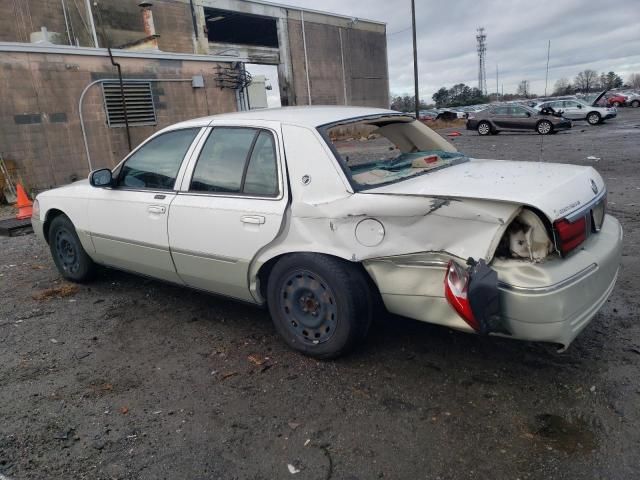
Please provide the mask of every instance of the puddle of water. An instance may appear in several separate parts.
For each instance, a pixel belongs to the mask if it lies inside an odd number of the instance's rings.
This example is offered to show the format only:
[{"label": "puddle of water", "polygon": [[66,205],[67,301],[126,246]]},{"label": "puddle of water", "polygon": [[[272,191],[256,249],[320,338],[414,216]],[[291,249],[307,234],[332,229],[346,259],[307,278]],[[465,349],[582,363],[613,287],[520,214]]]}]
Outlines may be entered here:
[{"label": "puddle of water", "polygon": [[580,417],[568,419],[559,415],[547,414],[536,415],[534,424],[530,432],[545,439],[555,448],[570,453],[585,452],[589,452],[597,448],[596,436],[592,429],[592,427],[584,418]]}]

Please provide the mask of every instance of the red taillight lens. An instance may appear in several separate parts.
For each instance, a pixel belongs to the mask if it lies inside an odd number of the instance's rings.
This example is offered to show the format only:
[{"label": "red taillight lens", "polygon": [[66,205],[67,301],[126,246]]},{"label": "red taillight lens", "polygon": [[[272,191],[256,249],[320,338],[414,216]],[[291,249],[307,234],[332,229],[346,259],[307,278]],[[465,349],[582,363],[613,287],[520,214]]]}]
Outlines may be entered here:
[{"label": "red taillight lens", "polygon": [[449,261],[447,272],[445,276],[445,296],[450,304],[469,326],[471,326],[474,330],[479,331],[480,327],[472,311],[468,298],[468,290],[470,277],[466,271],[453,261]]},{"label": "red taillight lens", "polygon": [[586,240],[587,233],[586,229],[587,225],[586,221],[586,217],[581,217],[573,222],[571,222],[566,219],[557,220],[554,224],[555,229],[558,235],[559,246],[562,255],[566,255],[576,248]]}]

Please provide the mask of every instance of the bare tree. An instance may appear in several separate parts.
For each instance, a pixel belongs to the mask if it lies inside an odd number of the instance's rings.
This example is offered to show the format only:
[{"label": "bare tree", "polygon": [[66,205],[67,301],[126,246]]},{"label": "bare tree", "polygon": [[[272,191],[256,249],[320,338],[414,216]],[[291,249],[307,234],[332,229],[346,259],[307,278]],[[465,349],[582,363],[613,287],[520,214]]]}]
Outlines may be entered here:
[{"label": "bare tree", "polygon": [[590,69],[585,69],[576,76],[574,82],[575,88],[585,93],[589,93],[593,89],[597,88],[599,81],[599,77],[598,73],[594,70]]},{"label": "bare tree", "polygon": [[566,95],[570,93],[572,87],[568,79],[566,78],[560,78],[556,82],[555,81],[553,94],[556,95]]},{"label": "bare tree", "polygon": [[522,80],[518,85],[517,90],[517,94],[521,96],[528,97],[530,92],[530,85],[528,80]]},{"label": "bare tree", "polygon": [[640,73],[633,73],[629,75],[628,85],[629,84],[632,88],[636,89],[640,89]]}]

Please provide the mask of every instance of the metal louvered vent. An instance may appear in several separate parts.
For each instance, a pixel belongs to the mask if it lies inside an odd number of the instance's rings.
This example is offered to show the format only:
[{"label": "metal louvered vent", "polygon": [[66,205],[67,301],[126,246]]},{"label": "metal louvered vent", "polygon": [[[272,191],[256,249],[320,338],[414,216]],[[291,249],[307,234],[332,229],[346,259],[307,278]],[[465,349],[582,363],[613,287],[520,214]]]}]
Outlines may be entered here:
[{"label": "metal louvered vent", "polygon": [[[156,114],[150,82],[137,82],[125,81],[123,85],[127,114],[128,124],[132,126],[154,125],[157,123],[156,118]],[[125,121],[123,104],[120,86],[119,82],[102,82],[104,102],[107,119],[109,127],[120,127],[125,126]]]}]

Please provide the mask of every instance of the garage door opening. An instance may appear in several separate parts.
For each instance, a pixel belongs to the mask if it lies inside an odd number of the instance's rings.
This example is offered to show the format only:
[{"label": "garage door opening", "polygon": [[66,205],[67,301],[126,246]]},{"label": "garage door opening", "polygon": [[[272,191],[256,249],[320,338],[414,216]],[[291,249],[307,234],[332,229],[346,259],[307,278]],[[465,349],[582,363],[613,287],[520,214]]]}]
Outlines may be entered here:
[{"label": "garage door opening", "polygon": [[204,8],[209,43],[210,42],[279,48],[278,40],[277,23],[275,18],[268,17],[225,10],[212,8]]}]

